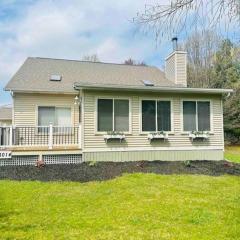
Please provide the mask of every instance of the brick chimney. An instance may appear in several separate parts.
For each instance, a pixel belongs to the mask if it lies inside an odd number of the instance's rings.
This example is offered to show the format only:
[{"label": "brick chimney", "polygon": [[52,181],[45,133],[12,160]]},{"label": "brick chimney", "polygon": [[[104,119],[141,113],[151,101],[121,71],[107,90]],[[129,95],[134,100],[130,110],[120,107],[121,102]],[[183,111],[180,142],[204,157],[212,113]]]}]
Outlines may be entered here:
[{"label": "brick chimney", "polygon": [[175,38],[172,38],[173,46],[173,51],[165,60],[165,77],[176,84],[181,85],[185,87],[187,87],[187,52],[178,50],[177,37],[173,37]]}]

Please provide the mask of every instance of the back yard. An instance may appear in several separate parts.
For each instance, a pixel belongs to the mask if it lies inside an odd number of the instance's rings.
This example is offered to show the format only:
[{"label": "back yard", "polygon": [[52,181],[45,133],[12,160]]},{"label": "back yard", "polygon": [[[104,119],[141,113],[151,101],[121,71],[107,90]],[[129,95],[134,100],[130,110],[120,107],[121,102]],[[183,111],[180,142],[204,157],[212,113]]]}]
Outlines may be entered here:
[{"label": "back yard", "polygon": [[226,147],[225,148],[225,159],[226,159],[233,162],[240,163],[240,146],[228,146]]},{"label": "back yard", "polygon": [[199,175],[163,175],[136,173],[122,176],[111,180],[100,182],[77,183],[69,182],[37,182],[25,181],[21,182],[4,180],[0,181],[0,239],[112,239],[192,239],[240,239],[240,182],[238,176],[226,176],[214,177]]}]

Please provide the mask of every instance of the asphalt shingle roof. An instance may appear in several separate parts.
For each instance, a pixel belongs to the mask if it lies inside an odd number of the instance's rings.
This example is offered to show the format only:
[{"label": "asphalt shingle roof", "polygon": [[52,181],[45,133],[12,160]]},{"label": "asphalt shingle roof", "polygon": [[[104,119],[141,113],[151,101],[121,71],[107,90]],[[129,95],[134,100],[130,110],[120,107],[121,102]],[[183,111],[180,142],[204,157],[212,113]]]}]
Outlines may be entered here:
[{"label": "asphalt shingle roof", "polygon": [[[5,87],[6,90],[19,91],[54,92],[61,92],[70,93],[75,92],[73,87],[74,83],[97,84],[101,84],[105,85],[110,84],[120,86],[144,86],[142,80],[150,80],[155,86],[162,87],[176,87],[177,85],[165,78],[165,74],[156,67],[148,66],[134,66],[122,64],[101,63],[71,60],[44,58],[31,58],[33,57],[27,59],[21,67]],[[50,81],[51,75],[62,75],[62,81]]]}]

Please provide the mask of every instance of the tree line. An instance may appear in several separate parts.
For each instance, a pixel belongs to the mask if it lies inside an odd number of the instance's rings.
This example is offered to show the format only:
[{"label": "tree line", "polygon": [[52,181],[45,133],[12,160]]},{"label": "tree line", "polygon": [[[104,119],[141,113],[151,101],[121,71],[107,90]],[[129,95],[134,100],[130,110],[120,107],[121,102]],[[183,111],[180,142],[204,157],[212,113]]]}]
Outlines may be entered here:
[{"label": "tree line", "polygon": [[226,140],[231,143],[240,143],[240,43],[234,43],[229,39],[223,39],[215,33],[210,31],[192,33],[181,47],[188,52],[188,63],[187,67],[188,75],[188,86],[191,87],[220,88],[229,88],[234,89],[234,93],[229,96],[227,95],[223,96],[224,123],[225,139]]}]

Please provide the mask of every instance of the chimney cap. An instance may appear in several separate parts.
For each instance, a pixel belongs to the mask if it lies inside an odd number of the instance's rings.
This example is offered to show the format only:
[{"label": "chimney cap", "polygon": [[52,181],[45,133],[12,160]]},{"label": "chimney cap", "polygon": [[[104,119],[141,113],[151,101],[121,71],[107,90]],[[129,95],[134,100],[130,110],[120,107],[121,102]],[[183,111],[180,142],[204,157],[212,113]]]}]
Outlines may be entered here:
[{"label": "chimney cap", "polygon": [[173,47],[173,51],[177,51],[178,49],[178,38],[176,36],[172,38]]}]

